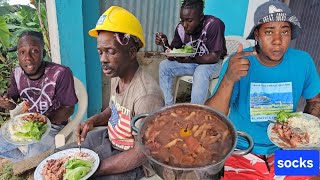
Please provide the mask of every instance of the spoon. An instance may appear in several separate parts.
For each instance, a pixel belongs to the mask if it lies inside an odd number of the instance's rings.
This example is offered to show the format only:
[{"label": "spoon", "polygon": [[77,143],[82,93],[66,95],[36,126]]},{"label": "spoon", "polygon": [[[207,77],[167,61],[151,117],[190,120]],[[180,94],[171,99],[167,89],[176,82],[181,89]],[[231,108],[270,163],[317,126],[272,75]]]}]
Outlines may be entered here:
[{"label": "spoon", "polygon": [[269,119],[268,122],[271,123],[278,123],[276,122],[278,121],[274,120]]},{"label": "spoon", "polygon": [[[300,129],[302,128],[297,127],[293,127],[295,128],[291,127],[291,130],[296,133],[299,134],[304,134],[304,132]],[[268,122],[273,123],[279,123],[275,120],[268,120]]]},{"label": "spoon", "polygon": [[8,99],[4,99],[16,105],[17,107],[18,105],[14,100],[7,98]]},{"label": "spoon", "polygon": [[157,36],[159,36],[163,44],[163,45],[166,49],[167,51],[167,49],[172,50],[167,46],[165,45],[164,38],[163,39],[159,32],[157,32]]}]

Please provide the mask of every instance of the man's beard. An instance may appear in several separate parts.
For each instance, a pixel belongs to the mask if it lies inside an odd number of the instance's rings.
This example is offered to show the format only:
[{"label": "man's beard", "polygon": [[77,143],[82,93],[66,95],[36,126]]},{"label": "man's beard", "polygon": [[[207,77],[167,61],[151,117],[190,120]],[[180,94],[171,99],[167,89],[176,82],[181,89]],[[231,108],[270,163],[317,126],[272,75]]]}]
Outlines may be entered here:
[{"label": "man's beard", "polygon": [[[45,67],[45,63],[46,62],[42,61],[41,65],[40,65],[36,71],[37,72],[31,73],[27,73],[22,67],[22,69],[26,75],[27,75],[30,80],[31,78],[29,77],[37,75],[39,73],[41,72],[39,71],[43,70],[41,69]],[[44,72],[44,69],[43,72],[39,77],[39,78],[36,79],[42,78],[41,77],[43,76]]]}]

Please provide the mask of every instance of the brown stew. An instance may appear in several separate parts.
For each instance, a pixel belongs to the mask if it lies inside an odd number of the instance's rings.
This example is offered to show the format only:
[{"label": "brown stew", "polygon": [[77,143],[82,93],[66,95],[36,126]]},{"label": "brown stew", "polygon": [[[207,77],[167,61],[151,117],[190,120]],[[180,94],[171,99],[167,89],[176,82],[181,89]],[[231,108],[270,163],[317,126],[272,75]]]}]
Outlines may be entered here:
[{"label": "brown stew", "polygon": [[177,167],[201,167],[219,162],[230,152],[233,144],[233,140],[228,126],[218,117],[200,108],[191,109],[186,107],[164,112],[156,116],[154,120],[146,122],[145,129],[142,133],[142,142],[147,150],[154,159],[166,164]]}]

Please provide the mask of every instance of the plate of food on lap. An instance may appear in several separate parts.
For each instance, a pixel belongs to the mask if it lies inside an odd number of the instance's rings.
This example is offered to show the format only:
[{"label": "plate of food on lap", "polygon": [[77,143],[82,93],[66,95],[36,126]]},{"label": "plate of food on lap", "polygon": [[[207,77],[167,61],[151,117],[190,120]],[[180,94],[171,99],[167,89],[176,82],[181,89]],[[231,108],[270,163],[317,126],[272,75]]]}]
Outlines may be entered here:
[{"label": "plate of food on lap", "polygon": [[11,119],[6,122],[1,128],[2,135],[5,140],[13,144],[20,145],[26,145],[36,143],[46,136],[47,136],[49,132],[51,127],[51,123],[49,119],[45,116],[38,113],[24,113],[18,115]]},{"label": "plate of food on lap", "polygon": [[320,149],[320,119],[312,115],[306,113],[298,112],[292,113],[282,110],[277,114],[276,121],[269,124],[267,132],[270,140],[273,143],[277,146],[283,149]]},{"label": "plate of food on lap", "polygon": [[93,175],[98,168],[100,162],[98,154],[91,150],[82,147],[80,152],[79,148],[72,148],[57,152],[48,157],[41,162],[37,167],[34,173],[34,179],[39,180],[53,180],[51,179],[60,180],[83,180],[87,179]]},{"label": "plate of food on lap", "polygon": [[174,48],[171,50],[172,49],[168,49],[164,52],[160,54],[162,54],[168,57],[190,57],[190,56],[192,57],[196,55],[196,54],[193,49],[193,47],[189,45],[186,45],[181,48]]}]

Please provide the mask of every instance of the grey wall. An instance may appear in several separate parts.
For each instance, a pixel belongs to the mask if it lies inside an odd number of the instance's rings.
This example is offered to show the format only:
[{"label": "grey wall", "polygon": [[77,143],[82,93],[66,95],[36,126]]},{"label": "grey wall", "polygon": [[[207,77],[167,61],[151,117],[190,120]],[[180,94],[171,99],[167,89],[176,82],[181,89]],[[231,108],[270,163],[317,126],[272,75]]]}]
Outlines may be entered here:
[{"label": "grey wall", "polygon": [[179,12],[180,14],[180,1],[176,0],[100,0],[100,12],[101,14],[111,6],[114,5],[120,6],[128,10],[134,14],[140,21],[143,27],[146,41],[146,47],[140,51],[162,51],[161,47],[156,45],[154,42],[154,37],[156,32],[161,32],[166,33],[168,37],[170,43],[174,34],[174,30],[180,19]]},{"label": "grey wall", "polygon": [[302,27],[302,31],[299,37],[294,41],[293,40],[292,46],[298,49],[304,50],[308,52],[313,58],[316,64],[318,72],[320,72],[320,52],[319,54],[320,45],[320,0],[303,0],[305,1],[297,0],[290,0],[290,4],[289,5],[292,10],[296,15],[300,21]]},{"label": "grey wall", "polygon": [[[290,0],[289,6],[300,21],[302,28],[301,33],[298,38],[291,43],[292,47],[303,50],[307,51],[312,56],[317,67],[318,73],[320,72],[320,52],[319,54],[320,46],[320,0]],[[306,104],[304,99],[302,98],[299,103],[297,111],[302,111]]]}]

